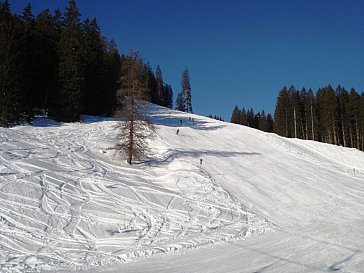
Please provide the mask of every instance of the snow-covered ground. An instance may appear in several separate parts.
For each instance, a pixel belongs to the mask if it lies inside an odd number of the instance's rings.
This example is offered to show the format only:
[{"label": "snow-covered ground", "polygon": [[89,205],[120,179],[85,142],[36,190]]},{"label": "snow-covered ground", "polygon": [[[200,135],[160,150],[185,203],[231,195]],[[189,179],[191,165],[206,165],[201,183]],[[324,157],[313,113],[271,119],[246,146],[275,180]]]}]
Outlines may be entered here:
[{"label": "snow-covered ground", "polygon": [[63,272],[215,272],[364,272],[364,152],[315,142],[284,138],[245,127],[158,107],[152,106],[152,119],[157,129],[151,143],[151,157],[130,166],[112,149],[116,141],[116,121],[85,116],[84,123],[59,124],[48,120],[39,119],[31,126],[20,126],[10,129],[0,128],[0,272],[29,272],[40,271]]}]

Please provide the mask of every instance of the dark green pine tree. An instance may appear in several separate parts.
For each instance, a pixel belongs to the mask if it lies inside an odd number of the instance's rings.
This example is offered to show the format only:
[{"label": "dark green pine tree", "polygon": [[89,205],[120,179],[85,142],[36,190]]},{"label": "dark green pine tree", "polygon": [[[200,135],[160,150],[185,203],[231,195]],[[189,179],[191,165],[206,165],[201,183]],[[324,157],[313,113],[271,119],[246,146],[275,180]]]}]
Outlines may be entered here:
[{"label": "dark green pine tree", "polygon": [[248,118],[246,108],[245,110],[244,106],[240,112],[240,124],[246,126],[248,126]]},{"label": "dark green pine tree", "polygon": [[177,94],[176,103],[176,110],[183,111],[181,112],[186,112],[186,106],[185,99],[183,93],[184,92],[180,92]]},{"label": "dark green pine tree", "polygon": [[285,137],[289,137],[289,115],[288,110],[290,101],[287,87],[284,87],[279,93],[279,95],[277,99],[277,102],[274,115],[274,129],[273,127],[274,132],[280,135]]},{"label": "dark green pine tree", "polygon": [[326,143],[337,144],[337,129],[336,118],[337,102],[335,93],[330,84],[329,86],[319,89],[317,93],[317,107],[319,115],[320,133],[320,141]]},{"label": "dark green pine tree", "polygon": [[172,109],[173,107],[173,91],[171,85],[167,84],[164,87],[164,92],[165,104],[164,106],[169,108]]},{"label": "dark green pine tree", "polygon": [[147,83],[148,88],[147,91],[148,95],[146,98],[147,101],[154,102],[154,100],[156,104],[158,104],[157,101],[159,101],[157,91],[157,83],[156,78],[149,63],[143,65],[142,73],[145,75]]},{"label": "dark green pine tree", "polygon": [[34,35],[37,42],[34,52],[37,69],[34,78],[37,85],[33,94],[36,97],[34,101],[35,107],[52,110],[52,101],[56,92],[58,89],[58,69],[59,63],[58,46],[62,29],[62,21],[61,14],[59,10],[56,11],[54,16],[47,10],[43,10],[36,18],[34,28]]},{"label": "dark green pine tree", "polygon": [[348,105],[349,127],[349,131],[350,147],[356,148],[360,149],[360,97],[358,93],[356,92],[354,88],[352,88],[349,94]]},{"label": "dark green pine tree", "polygon": [[258,129],[266,132],[269,132],[269,124],[267,119],[267,115],[266,115],[264,110],[262,110],[262,111],[259,116],[260,116],[258,123],[259,125]]},{"label": "dark green pine tree", "polygon": [[240,111],[237,105],[236,105],[233,110],[232,113],[231,119],[230,122],[233,123],[237,124],[241,124],[240,121],[241,117],[240,116]]},{"label": "dark green pine tree", "polygon": [[104,94],[106,98],[106,103],[102,112],[106,113],[107,115],[111,115],[116,109],[116,92],[120,86],[119,82],[120,70],[120,56],[118,51],[114,39],[109,42],[105,41],[104,68],[103,72]]},{"label": "dark green pine tree", "polygon": [[156,99],[155,103],[162,106],[166,106],[166,100],[164,96],[164,83],[161,69],[160,68],[159,64],[158,63],[155,74],[156,84]]},{"label": "dark green pine tree", "polygon": [[255,115],[254,112],[253,108],[250,108],[247,112],[247,118],[248,126],[252,128],[257,128],[256,125]]},{"label": "dark green pine tree", "polygon": [[273,132],[273,128],[274,122],[273,118],[271,114],[267,114],[267,120],[268,128],[267,132]]},{"label": "dark green pine tree", "polygon": [[104,42],[101,36],[99,27],[95,18],[91,20],[87,18],[83,24],[83,55],[85,63],[84,78],[85,76],[84,93],[84,108],[83,113],[90,115],[101,115],[105,114],[105,106],[107,103],[108,98],[105,94],[103,78],[104,60]]},{"label": "dark green pine tree", "polygon": [[304,110],[303,115],[303,123],[305,128],[304,131],[304,136],[302,136],[306,139],[316,140],[317,138],[318,126],[317,122],[316,103],[316,99],[314,95],[312,90],[310,88],[307,92],[304,88],[301,91],[300,96],[303,104]]},{"label": "dark green pine tree", "polygon": [[54,116],[57,120],[70,122],[79,120],[82,112],[84,89],[84,62],[83,55],[82,32],[79,18],[80,14],[76,4],[75,0],[70,0],[69,5],[66,9],[64,21],[64,28],[61,34],[61,38],[59,44],[59,54],[60,58],[59,67],[59,92],[56,101],[56,107],[54,110]]},{"label": "dark green pine tree", "polygon": [[191,89],[189,73],[187,69],[185,69],[182,74],[182,80],[181,84],[182,86],[182,92],[185,99],[186,111],[186,112],[191,113],[193,113],[192,106],[192,100]]},{"label": "dark green pine tree", "polygon": [[338,144],[343,146],[346,147],[348,146],[349,142],[348,143],[350,133],[349,118],[348,104],[349,102],[349,94],[344,88],[339,85],[336,90],[336,95],[338,103],[337,107],[338,127],[339,131],[338,138]]},{"label": "dark green pine tree", "polygon": [[31,107],[31,108],[35,107],[36,101],[39,97],[39,94],[37,94],[41,80],[38,73],[40,65],[36,53],[38,43],[37,38],[35,34],[35,19],[32,13],[32,8],[29,2],[24,9],[22,14],[20,18],[21,18],[24,27],[25,35],[25,57],[23,61],[24,67],[26,71],[25,79],[26,95],[28,103]]},{"label": "dark green pine tree", "polygon": [[30,107],[27,100],[25,87],[26,79],[26,72],[24,64],[26,45],[25,29],[20,19],[16,16],[11,14],[10,7],[7,0],[4,3],[0,2],[0,126],[8,127],[16,124],[22,120],[29,120],[31,116]]}]

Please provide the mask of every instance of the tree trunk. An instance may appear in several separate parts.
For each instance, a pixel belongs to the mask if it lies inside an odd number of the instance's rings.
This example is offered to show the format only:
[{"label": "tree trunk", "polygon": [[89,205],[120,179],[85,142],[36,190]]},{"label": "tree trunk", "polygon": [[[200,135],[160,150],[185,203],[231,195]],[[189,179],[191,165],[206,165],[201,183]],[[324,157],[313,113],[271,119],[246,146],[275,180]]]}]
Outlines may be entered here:
[{"label": "tree trunk", "polygon": [[128,164],[132,165],[133,149],[134,140],[133,142],[134,130],[134,122],[133,118],[130,122],[129,137],[128,142],[129,140],[128,155],[127,160]]},{"label": "tree trunk", "polygon": [[294,107],[294,137],[297,138],[297,127],[296,114],[296,110]]},{"label": "tree trunk", "polygon": [[333,144],[337,145],[337,139],[335,125],[334,117],[332,123],[333,129],[332,127],[333,131]]},{"label": "tree trunk", "polygon": [[314,122],[313,109],[312,100],[311,103],[311,124],[312,136],[312,140],[315,140],[314,127]]},{"label": "tree trunk", "polygon": [[343,146],[346,147],[346,141],[345,128],[344,121],[342,121],[342,132],[343,142]]}]

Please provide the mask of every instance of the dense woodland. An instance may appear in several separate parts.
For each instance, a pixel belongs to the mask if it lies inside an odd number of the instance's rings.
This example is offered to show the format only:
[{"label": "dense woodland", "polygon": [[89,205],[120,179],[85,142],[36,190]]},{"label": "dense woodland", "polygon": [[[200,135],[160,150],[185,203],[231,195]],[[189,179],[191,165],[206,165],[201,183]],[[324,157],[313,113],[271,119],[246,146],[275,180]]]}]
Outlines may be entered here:
[{"label": "dense woodland", "polygon": [[315,95],[311,89],[307,90],[304,88],[297,90],[292,86],[288,88],[284,87],[279,93],[274,115],[274,122],[270,115],[265,116],[264,111],[262,113],[254,114],[253,110],[245,111],[245,109],[240,110],[237,106],[233,110],[231,122],[245,125],[269,132],[274,132],[285,137],[305,139],[312,140],[364,150],[364,93],[360,94],[353,88],[349,91],[339,85],[335,90],[329,85],[323,88],[319,88]]},{"label": "dense woodland", "polygon": [[[59,121],[79,121],[81,114],[96,115],[113,115],[122,102],[118,100],[117,92],[124,84],[122,80],[126,74],[131,73],[134,51],[127,55],[120,55],[114,41],[108,41],[101,33],[96,19],[87,18],[81,23],[79,9],[77,8],[75,0],[71,0],[64,13],[57,9],[52,13],[47,9],[34,16],[30,3],[25,7],[21,15],[12,14],[8,1],[0,2],[0,126],[9,127],[24,121],[30,121],[40,108]],[[158,66],[154,74],[149,64],[142,62],[139,79],[143,80],[146,86],[147,100],[160,105],[173,108],[173,92],[171,86],[164,83],[161,68]]]},{"label": "dense woodland", "polygon": [[255,113],[252,107],[248,110],[244,109],[246,108],[239,109],[239,107],[235,106],[232,113],[231,122],[234,123],[243,125],[247,126],[267,132],[272,132],[273,128],[273,119],[271,115],[272,114],[265,114],[264,110],[260,112]]}]

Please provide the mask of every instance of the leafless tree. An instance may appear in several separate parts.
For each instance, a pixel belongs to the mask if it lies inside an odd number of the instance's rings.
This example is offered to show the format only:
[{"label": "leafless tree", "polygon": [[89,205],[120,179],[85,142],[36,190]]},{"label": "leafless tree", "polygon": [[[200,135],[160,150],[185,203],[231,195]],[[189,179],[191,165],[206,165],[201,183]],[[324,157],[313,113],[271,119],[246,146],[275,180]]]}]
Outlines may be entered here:
[{"label": "leafless tree", "polygon": [[147,117],[148,105],[146,101],[148,98],[147,75],[143,61],[137,52],[132,51],[129,56],[124,57],[122,61],[122,68],[121,87],[117,94],[119,102],[120,108],[117,113],[121,120],[119,124],[119,131],[118,138],[119,142],[116,146],[117,150],[126,155],[128,164],[132,164],[133,158],[140,158],[148,153],[148,140],[154,132],[154,127]]}]

